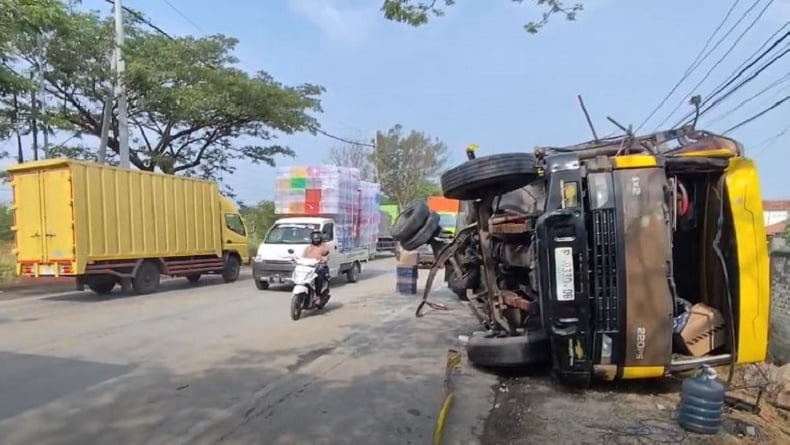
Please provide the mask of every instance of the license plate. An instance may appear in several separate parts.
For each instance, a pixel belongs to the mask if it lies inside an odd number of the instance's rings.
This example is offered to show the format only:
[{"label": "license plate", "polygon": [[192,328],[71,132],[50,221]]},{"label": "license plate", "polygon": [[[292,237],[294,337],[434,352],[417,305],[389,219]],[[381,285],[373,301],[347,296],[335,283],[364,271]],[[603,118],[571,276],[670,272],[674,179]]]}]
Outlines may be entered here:
[{"label": "license plate", "polygon": [[569,247],[560,247],[555,249],[554,255],[555,257],[555,269],[556,293],[558,301],[572,301],[575,299],[574,290],[575,289],[573,263],[573,250]]}]

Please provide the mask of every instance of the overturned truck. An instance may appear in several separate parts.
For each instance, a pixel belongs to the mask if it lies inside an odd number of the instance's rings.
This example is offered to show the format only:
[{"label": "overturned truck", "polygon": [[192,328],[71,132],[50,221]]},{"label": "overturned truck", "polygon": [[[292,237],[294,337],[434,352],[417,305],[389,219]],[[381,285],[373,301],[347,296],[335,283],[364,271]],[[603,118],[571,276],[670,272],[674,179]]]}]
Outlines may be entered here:
[{"label": "overturned truck", "polygon": [[431,244],[437,257],[428,282],[443,265],[449,287],[467,301],[483,327],[467,343],[469,361],[485,367],[520,367],[550,364],[561,381],[574,386],[587,386],[595,377],[607,380],[657,377],[706,364],[743,364],[764,361],[767,351],[770,298],[768,253],[759,183],[755,164],[744,156],[742,145],[729,138],[689,127],[641,136],[626,135],[565,147],[537,147],[533,153],[507,153],[474,158],[445,172],[440,179],[445,197],[462,200],[457,237],[449,242],[437,237],[437,217],[422,203],[413,203],[401,212],[392,233],[403,245]]}]

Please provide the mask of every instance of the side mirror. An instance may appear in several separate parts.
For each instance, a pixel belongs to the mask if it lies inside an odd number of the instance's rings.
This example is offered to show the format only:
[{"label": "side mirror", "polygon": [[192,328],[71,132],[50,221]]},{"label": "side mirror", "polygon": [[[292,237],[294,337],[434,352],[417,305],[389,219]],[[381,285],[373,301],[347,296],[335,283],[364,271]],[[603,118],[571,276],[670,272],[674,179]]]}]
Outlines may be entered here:
[{"label": "side mirror", "polygon": [[290,254],[294,254],[294,250],[292,249],[288,249],[288,251],[286,251]]}]

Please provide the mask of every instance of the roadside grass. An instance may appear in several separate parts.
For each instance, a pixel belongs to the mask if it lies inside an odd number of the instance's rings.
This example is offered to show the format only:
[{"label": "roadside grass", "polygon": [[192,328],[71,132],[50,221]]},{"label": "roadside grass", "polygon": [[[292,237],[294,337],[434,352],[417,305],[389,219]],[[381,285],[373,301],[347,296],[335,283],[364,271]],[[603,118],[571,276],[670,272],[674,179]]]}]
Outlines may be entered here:
[{"label": "roadside grass", "polygon": [[14,279],[15,273],[15,258],[12,252],[15,244],[6,242],[1,244],[0,245],[0,285],[8,283]]}]

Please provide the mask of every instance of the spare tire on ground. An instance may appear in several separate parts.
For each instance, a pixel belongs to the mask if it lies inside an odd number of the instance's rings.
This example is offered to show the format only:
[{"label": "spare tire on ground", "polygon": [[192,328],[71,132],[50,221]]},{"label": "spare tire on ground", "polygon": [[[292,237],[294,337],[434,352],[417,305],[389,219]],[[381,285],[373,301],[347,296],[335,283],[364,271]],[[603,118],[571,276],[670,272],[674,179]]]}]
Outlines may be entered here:
[{"label": "spare tire on ground", "polygon": [[430,210],[425,202],[416,201],[407,205],[400,213],[394,222],[390,231],[390,233],[394,240],[402,242],[411,238],[424,226],[430,215]]},{"label": "spare tire on ground", "polygon": [[414,250],[427,243],[440,232],[440,228],[439,222],[440,218],[438,214],[434,212],[430,212],[428,217],[421,228],[409,238],[400,241],[402,249],[409,251]]},{"label": "spare tire on ground", "polygon": [[448,170],[441,175],[441,185],[443,194],[446,198],[462,200],[475,200],[490,194],[502,194],[525,186],[538,179],[537,162],[533,153],[505,153],[491,155],[470,160]]}]

